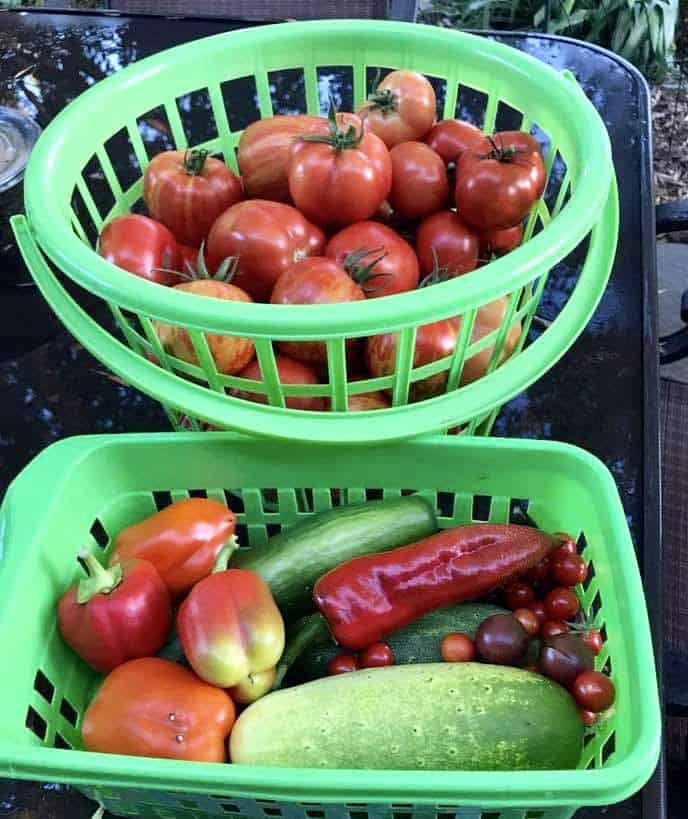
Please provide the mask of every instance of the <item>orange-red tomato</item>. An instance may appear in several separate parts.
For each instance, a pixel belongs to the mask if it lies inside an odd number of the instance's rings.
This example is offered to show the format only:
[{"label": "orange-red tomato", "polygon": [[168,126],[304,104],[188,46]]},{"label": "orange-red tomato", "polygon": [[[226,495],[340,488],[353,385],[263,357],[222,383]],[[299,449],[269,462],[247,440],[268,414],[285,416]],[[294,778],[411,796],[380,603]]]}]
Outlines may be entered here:
[{"label": "orange-red tomato", "polygon": [[577,677],[571,689],[574,697],[581,708],[597,713],[607,710],[614,702],[616,694],[613,682],[602,672],[586,670]]},{"label": "orange-red tomato", "polygon": [[113,219],[104,226],[99,239],[98,253],[113,264],[139,277],[161,284],[173,284],[176,279],[166,271],[179,269],[180,257],[178,245],[174,236],[166,226],[146,216],[135,214],[127,214]]},{"label": "orange-red tomato", "polygon": [[154,156],[144,173],[144,198],[150,215],[167,226],[181,243],[198,247],[206,237],[212,225],[219,215],[243,197],[243,186],[240,178],[220,160],[209,156],[207,151],[194,149],[189,151],[166,151]]},{"label": "orange-red tomato", "polygon": [[426,136],[425,141],[442,159],[445,164],[457,162],[464,153],[468,151],[480,154],[488,153],[491,148],[490,144],[485,135],[478,127],[461,120],[453,119],[438,122]]},{"label": "orange-red tomato", "polygon": [[[271,300],[273,304],[333,304],[366,299],[362,288],[349,276],[341,265],[326,257],[311,257],[298,262],[279,278],[274,288]],[[316,341],[281,341],[278,346],[283,354],[306,362],[321,363],[327,361],[327,349],[324,342]]]},{"label": "orange-red tomato", "polygon": [[440,648],[442,659],[446,662],[456,663],[459,662],[470,662],[474,660],[475,656],[475,645],[472,639],[468,635],[457,632],[451,632],[443,637]]},{"label": "orange-red tomato", "polygon": [[325,255],[343,266],[355,281],[359,283],[368,298],[375,298],[415,289],[419,282],[419,269],[418,260],[412,247],[393,230],[380,222],[367,220],[352,224],[335,234],[327,243]]},{"label": "orange-red tomato", "polygon": [[481,257],[485,258],[492,254],[500,256],[512,251],[521,244],[523,237],[523,224],[519,224],[512,227],[500,230],[490,230],[479,233],[480,249]]},{"label": "orange-red tomato", "polygon": [[389,196],[389,202],[396,212],[409,219],[421,218],[437,211],[446,206],[449,192],[449,187],[445,165],[440,157],[423,142],[409,141],[397,145],[391,149],[390,154],[392,162],[392,186]]},{"label": "orange-red tomato", "polygon": [[434,271],[436,265],[451,277],[465,274],[477,268],[479,252],[479,239],[477,233],[461,219],[455,211],[443,210],[426,217],[419,226],[416,236],[416,248],[422,274],[427,275]]},{"label": "orange-red tomato", "polygon": [[380,137],[389,148],[405,141],[423,139],[434,124],[436,112],[436,98],[434,90],[427,78],[418,72],[406,70],[398,70],[390,73],[380,82],[374,92],[370,94],[368,100],[357,113],[365,118],[368,126],[373,133]]},{"label": "orange-red tomato", "polygon": [[386,409],[390,407],[390,403],[383,393],[378,391],[366,393],[350,395],[348,399],[348,409],[353,412],[374,410],[379,409]]},{"label": "orange-red tomato", "polygon": [[359,665],[357,657],[351,654],[341,653],[332,658],[328,663],[328,675],[336,675],[355,671],[359,669]]},{"label": "orange-red tomato", "polygon": [[238,257],[238,264],[232,283],[244,290],[257,301],[269,301],[271,293],[277,279],[297,261],[308,256],[320,255],[325,243],[325,237],[321,230],[309,221],[295,208],[282,203],[256,199],[237,203],[218,218],[211,229],[208,240],[208,262],[211,270],[215,270],[226,257]]},{"label": "orange-red tomato", "polygon": [[[280,382],[286,384],[312,385],[320,383],[317,375],[314,369],[306,364],[286,356],[276,355],[275,359]],[[306,410],[323,410],[325,405],[325,399],[317,396],[310,397],[288,396],[284,399],[286,407],[293,409]],[[242,390],[232,389],[231,394],[242,399],[263,404],[268,404],[267,396],[261,393]],[[239,373],[239,377],[262,382],[262,376],[258,360],[252,362]]]}]

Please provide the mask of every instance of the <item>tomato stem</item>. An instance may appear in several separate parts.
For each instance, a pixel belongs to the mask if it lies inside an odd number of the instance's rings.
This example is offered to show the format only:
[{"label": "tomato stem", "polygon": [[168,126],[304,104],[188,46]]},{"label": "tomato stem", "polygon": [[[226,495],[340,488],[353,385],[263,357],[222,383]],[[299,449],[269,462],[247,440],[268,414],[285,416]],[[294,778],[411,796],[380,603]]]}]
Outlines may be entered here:
[{"label": "tomato stem", "polygon": [[197,176],[202,173],[206,160],[210,153],[205,149],[188,149],[184,155],[184,169],[188,176]]},{"label": "tomato stem", "polygon": [[379,68],[373,83],[375,90],[370,93],[367,98],[369,105],[368,107],[380,110],[383,113],[395,112],[398,108],[398,97],[391,89],[387,88],[380,90],[379,88],[381,72]]},{"label": "tomato stem", "polygon": [[77,603],[86,604],[98,594],[110,594],[121,584],[124,575],[122,567],[119,563],[108,569],[102,566],[95,556],[90,553],[83,547],[79,552],[77,559],[88,576],[79,582],[77,590]]},{"label": "tomato stem", "polygon": [[423,278],[417,288],[421,288],[445,282],[452,278],[456,275],[456,271],[452,272],[447,265],[440,265],[437,254],[435,247],[431,248],[433,259],[433,270]]},{"label": "tomato stem", "polygon": [[352,123],[345,131],[337,122],[336,117],[337,112],[333,97],[330,97],[330,101],[328,115],[329,134],[309,134],[301,135],[300,139],[304,141],[328,144],[337,152],[356,148],[362,140],[365,134],[363,123],[358,134],[355,127]]}]

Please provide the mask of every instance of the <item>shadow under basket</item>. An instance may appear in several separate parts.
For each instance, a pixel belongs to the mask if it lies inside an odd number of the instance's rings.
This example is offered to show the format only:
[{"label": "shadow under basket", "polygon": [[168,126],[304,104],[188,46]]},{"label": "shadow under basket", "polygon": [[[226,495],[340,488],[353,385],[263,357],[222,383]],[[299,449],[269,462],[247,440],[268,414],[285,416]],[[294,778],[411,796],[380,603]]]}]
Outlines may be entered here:
[{"label": "shadow under basket", "polygon": [[[11,485],[0,512],[0,650],[10,661],[0,702],[0,776],[70,783],[120,816],[202,819],[221,816],[308,819],[566,819],[581,805],[609,805],[639,790],[650,777],[659,755],[660,719],[656,679],[646,607],[633,546],[613,478],[598,460],[571,445],[523,440],[437,437],[367,448],[364,481],[359,448],[285,442],[276,461],[272,442],[230,434],[161,434],[70,438],[45,450]],[[202,494],[230,505],[237,512],[240,547],[260,550],[272,533],[340,503],[418,492],[436,508],[441,528],[477,521],[522,522],[526,513],[541,529],[571,533],[591,570],[580,591],[583,610],[607,638],[595,665],[610,674],[618,695],[613,714],[586,736],[577,770],[508,772],[324,770],[193,763],[82,752],[79,726],[99,679],[63,642],[56,627],[56,601],[78,575],[75,556],[79,543],[105,558],[118,531],[178,499]]]},{"label": "shadow under basket", "polygon": [[[215,427],[271,437],[342,443],[400,439],[461,426],[467,434],[487,434],[501,406],[547,371],[565,352],[585,326],[604,291],[614,257],[618,230],[618,203],[608,135],[600,116],[570,74],[559,73],[524,53],[485,38],[434,27],[382,21],[348,21],[281,24],[221,34],[160,53],[113,75],[82,94],[49,125],[30,157],[25,181],[25,215],[12,218],[17,243],[42,293],[71,333],[119,377],[162,402],[175,429]],[[245,304],[195,296],[136,278],[96,254],[97,237],[105,222],[118,215],[142,211],[142,176],[153,155],[168,148],[204,147],[236,169],[236,149],[243,130],[252,121],[279,113],[323,113],[330,94],[357,110],[378,77],[395,68],[416,69],[430,78],[438,95],[438,118],[464,117],[491,133],[504,125],[532,133],[542,145],[549,182],[525,223],[524,243],[512,253],[464,276],[408,293],[333,306]],[[318,384],[283,384],[274,358],[281,342],[321,341],[326,352]],[[251,338],[260,368],[260,382],[219,371],[208,343],[209,334]],[[395,334],[396,358],[391,374],[361,379],[360,366],[346,351],[381,332]],[[414,356],[419,328],[429,323],[459,316],[460,328],[452,354],[427,364]],[[162,347],[154,326],[156,320],[188,330],[193,351],[183,360]],[[375,410],[375,420],[348,407],[351,396],[383,390],[392,407]],[[552,279],[561,282],[563,270],[567,286],[551,315],[535,314]],[[326,399],[327,409],[309,412],[284,406],[294,396]],[[265,405],[233,396],[233,389],[263,394]]]}]

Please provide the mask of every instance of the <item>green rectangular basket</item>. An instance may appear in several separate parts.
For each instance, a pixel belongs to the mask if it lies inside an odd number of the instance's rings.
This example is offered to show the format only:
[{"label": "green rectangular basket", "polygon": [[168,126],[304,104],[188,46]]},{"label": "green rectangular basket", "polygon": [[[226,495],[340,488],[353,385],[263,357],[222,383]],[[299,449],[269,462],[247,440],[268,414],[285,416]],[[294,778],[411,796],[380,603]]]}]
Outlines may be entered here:
[{"label": "green rectangular basket", "polygon": [[[0,511],[0,649],[8,661],[0,701],[0,776],[71,783],[116,815],[186,819],[224,816],[259,819],[566,819],[580,806],[618,802],[642,787],[653,772],[659,753],[660,717],[651,639],[640,577],[625,517],[613,479],[599,460],[569,445],[522,440],[434,438],[365,448],[283,442],[277,460],[273,443],[226,433],[98,436],[70,439],[48,448],[11,484]],[[56,628],[56,602],[77,575],[75,555],[82,544],[104,556],[116,532],[175,499],[205,493],[237,510],[241,545],[259,550],[269,535],[337,502],[361,502],[367,498],[394,497],[409,489],[417,490],[437,507],[442,528],[481,519],[504,523],[526,511],[543,529],[568,531],[578,539],[591,574],[581,594],[584,609],[607,637],[596,664],[610,673],[617,690],[616,712],[586,739],[578,770],[526,772],[349,771],[205,764],[81,752],[79,725],[98,678],[64,644]]]}]

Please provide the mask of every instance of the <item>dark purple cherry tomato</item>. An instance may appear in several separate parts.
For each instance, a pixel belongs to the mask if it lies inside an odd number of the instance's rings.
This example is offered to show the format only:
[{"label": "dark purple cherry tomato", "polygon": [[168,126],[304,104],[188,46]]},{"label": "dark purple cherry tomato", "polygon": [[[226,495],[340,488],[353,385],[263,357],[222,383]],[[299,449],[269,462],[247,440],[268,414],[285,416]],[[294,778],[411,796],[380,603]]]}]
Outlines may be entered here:
[{"label": "dark purple cherry tomato", "polygon": [[[546,676],[567,687],[572,685],[579,675],[583,672],[592,670],[594,666],[594,657],[589,648],[574,634],[560,634],[546,640],[540,654],[538,666],[541,673]],[[580,703],[586,707],[590,707]]]},{"label": "dark purple cherry tomato", "polygon": [[529,642],[528,634],[519,621],[510,614],[497,614],[489,617],[480,624],[477,631],[475,640],[476,652],[483,661],[496,664],[510,665],[518,663],[526,653]]}]

